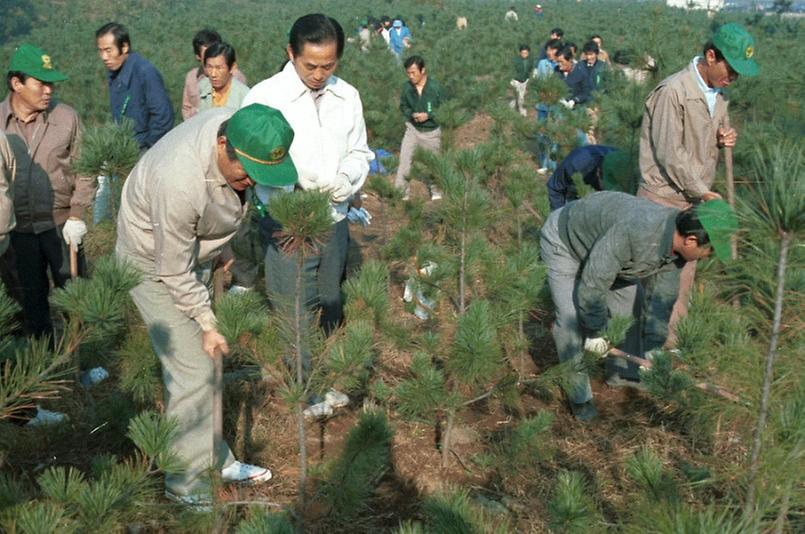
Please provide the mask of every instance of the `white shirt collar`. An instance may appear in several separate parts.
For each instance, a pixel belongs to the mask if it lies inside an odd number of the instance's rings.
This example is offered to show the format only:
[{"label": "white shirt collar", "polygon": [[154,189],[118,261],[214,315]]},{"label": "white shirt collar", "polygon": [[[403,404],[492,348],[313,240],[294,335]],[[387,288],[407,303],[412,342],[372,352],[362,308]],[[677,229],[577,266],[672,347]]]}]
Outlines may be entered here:
[{"label": "white shirt collar", "polygon": [[[292,62],[289,59],[282,71],[283,77],[283,84],[287,87],[291,100],[296,100],[304,95],[310,95],[313,91],[305,85],[299,77]],[[342,92],[344,85],[338,81],[340,80],[336,75],[331,75],[326,82],[323,91],[332,93],[336,96],[343,99],[346,96]]]}]

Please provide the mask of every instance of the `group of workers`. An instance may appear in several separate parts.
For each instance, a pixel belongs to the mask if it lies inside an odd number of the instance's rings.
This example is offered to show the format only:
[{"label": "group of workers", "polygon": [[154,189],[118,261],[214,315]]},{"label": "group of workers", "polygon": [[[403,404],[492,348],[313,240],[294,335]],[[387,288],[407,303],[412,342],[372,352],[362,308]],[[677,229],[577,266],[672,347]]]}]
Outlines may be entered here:
[{"label": "group of workers", "polygon": [[[365,182],[374,155],[368,146],[360,93],[335,74],[346,42],[338,21],[317,13],[298,18],[289,31],[286,64],[279,72],[249,89],[237,67],[234,49],[212,31],[200,32],[192,44],[200,65],[187,73],[182,106],[183,123],[173,129],[173,112],[160,75],[150,63],[132,51],[128,31],[116,22],[102,26],[95,35],[99,54],[107,69],[112,117],[131,120],[142,155],[125,182],[117,222],[116,256],[140,269],[144,279],[131,293],[162,365],[166,414],[179,422],[173,447],[186,462],[186,470],[166,477],[166,495],[185,504],[203,505],[212,501],[208,468],[218,468],[225,482],[258,483],[272,478],[269,469],[236,461],[227,445],[213,438],[213,398],[217,387],[212,359],[228,352],[227,341],[218,329],[207,283],[215,265],[229,269],[234,259],[229,243],[250,220],[250,205],[260,207],[258,226],[264,253],[266,291],[276,309],[293,297],[298,264],[278,242],[281,225],[267,209],[270,199],[300,189],[330,192],[332,228],[316,255],[306,258],[303,268],[305,305],[319,308],[321,327],[329,332],[342,321],[341,282],[345,268],[349,235],[346,214]],[[739,25],[724,25],[687,68],[660,83],[646,103],[640,150],[640,198],[606,190],[556,207],[541,231],[542,255],[556,309],[554,336],[561,361],[577,360],[584,349],[604,355],[610,346],[601,336],[610,315],[625,314],[639,318],[623,346],[638,356],[667,344],[670,307],[676,300],[684,310],[696,260],[715,252],[723,258],[736,223],[730,209],[712,189],[719,148],[736,144],[736,131],[725,126],[726,102],[720,90],[740,75],[757,75],[752,38]],[[79,247],[87,230],[85,219],[95,192],[95,178],[78,176],[71,169],[81,142],[81,126],[76,110],[52,99],[53,84],[67,79],[40,48],[21,44],[12,60],[8,75],[9,96],[0,105],[0,243],[4,275],[18,275],[26,333],[40,337],[54,334],[47,302],[50,275],[56,287],[66,284],[67,247]],[[406,125],[395,185],[407,196],[411,157],[416,147],[439,151],[441,135],[436,111],[444,98],[443,87],[429,77],[423,57],[413,56],[404,61],[407,78],[399,103]],[[574,415],[586,421],[596,416],[586,373],[581,369],[568,393]],[[635,369],[607,362],[613,376],[631,385],[640,380]],[[603,175],[593,173],[600,190],[618,167]],[[442,193],[430,183],[431,200],[438,200]]]}]

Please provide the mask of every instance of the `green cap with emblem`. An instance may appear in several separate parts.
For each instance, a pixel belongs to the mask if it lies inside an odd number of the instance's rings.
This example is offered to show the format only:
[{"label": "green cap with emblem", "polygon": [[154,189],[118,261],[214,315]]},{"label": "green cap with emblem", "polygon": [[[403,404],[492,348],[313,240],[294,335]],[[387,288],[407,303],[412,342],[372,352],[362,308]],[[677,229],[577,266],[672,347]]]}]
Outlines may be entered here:
[{"label": "green cap with emblem", "polygon": [[723,25],[717,30],[712,39],[713,44],[722,54],[731,68],[740,75],[749,77],[756,76],[760,71],[759,66],[753,58],[755,51],[753,37],[740,25],[733,23]]},{"label": "green cap with emblem", "polygon": [[51,58],[41,49],[29,44],[21,44],[16,50],[12,57],[9,72],[19,72],[43,82],[51,83],[69,80],[68,77],[62,73],[54,69]]},{"label": "green cap with emblem", "polygon": [[246,172],[257,184],[274,187],[293,185],[298,181],[298,175],[294,164],[289,154],[289,149],[294,137],[294,131],[279,110],[260,104],[255,103],[240,109],[230,118],[226,128],[226,137],[233,147]]},{"label": "green cap with emblem", "polygon": [[697,205],[695,209],[699,220],[707,234],[712,245],[717,258],[724,262],[729,262],[731,259],[731,237],[738,228],[738,222],[735,214],[727,202],[722,199],[714,199]]}]

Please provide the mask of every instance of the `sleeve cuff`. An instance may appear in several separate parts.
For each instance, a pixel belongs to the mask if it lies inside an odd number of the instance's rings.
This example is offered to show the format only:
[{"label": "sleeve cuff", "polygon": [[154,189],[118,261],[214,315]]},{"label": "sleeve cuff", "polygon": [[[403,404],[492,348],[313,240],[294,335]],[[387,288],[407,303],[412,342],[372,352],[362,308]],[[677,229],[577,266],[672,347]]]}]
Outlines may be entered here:
[{"label": "sleeve cuff", "polygon": [[217,321],[215,316],[211,309],[203,312],[193,319],[199,324],[203,331],[208,331],[215,330],[217,326]]}]

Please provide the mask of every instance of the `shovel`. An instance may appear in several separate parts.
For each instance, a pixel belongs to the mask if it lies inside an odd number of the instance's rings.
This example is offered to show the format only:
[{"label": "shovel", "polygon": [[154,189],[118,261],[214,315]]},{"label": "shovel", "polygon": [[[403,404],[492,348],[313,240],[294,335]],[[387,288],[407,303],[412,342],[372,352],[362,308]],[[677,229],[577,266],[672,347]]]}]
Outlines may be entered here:
[{"label": "shovel", "polygon": [[[745,403],[741,398],[719,386],[705,382],[695,384],[696,388],[711,394],[713,394],[736,403]],[[608,351],[607,355],[621,359],[636,364],[642,369],[651,369],[653,366],[653,361],[635,356],[616,348],[612,348]]]},{"label": "shovel", "polygon": [[[223,377],[223,357],[220,353],[215,355],[214,360],[214,383],[213,406],[213,450],[217,449],[218,445],[223,439],[223,403],[222,399]],[[216,267],[213,274],[213,298],[215,302],[218,302],[224,294],[224,267]]]}]

